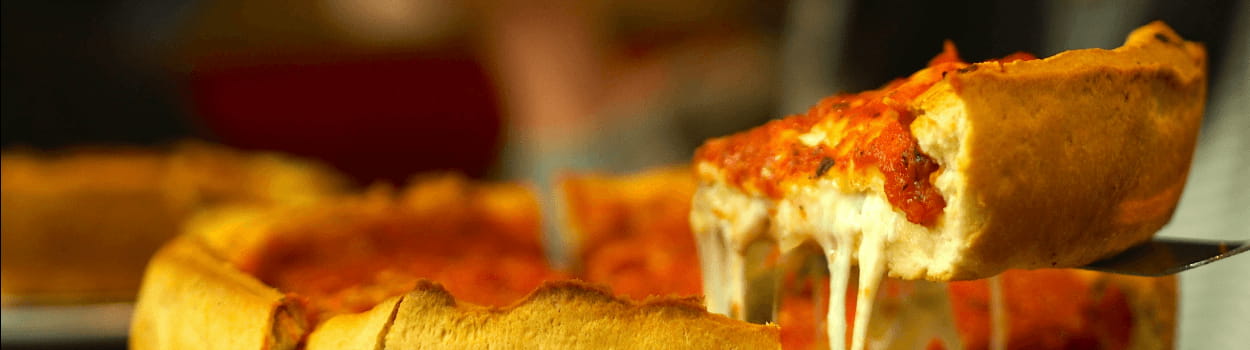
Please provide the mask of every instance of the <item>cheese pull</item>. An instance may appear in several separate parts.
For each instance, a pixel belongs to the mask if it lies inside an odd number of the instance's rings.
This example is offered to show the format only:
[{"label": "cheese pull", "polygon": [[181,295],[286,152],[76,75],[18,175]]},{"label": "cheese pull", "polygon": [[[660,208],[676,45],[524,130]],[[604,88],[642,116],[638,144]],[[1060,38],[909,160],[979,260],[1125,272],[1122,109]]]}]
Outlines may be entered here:
[{"label": "cheese pull", "polygon": [[[921,281],[911,282],[893,281],[897,284],[906,284],[912,292],[886,300],[885,313],[876,306],[884,275],[885,260],[882,251],[886,230],[892,224],[887,220],[864,226],[860,230],[817,233],[811,242],[827,264],[829,301],[847,300],[847,293],[855,293],[855,303],[830,302],[826,314],[826,331],[832,349],[842,349],[853,349],[904,349],[921,347],[938,338],[949,349],[959,348],[959,340],[952,325],[950,307],[944,284]],[[749,217],[724,217],[707,224],[711,229],[697,236],[706,292],[706,302],[710,311],[757,323],[771,322],[778,303],[778,277],[784,274],[776,259],[800,261],[813,250],[780,244],[776,228],[761,230],[767,226]],[[855,203],[868,206],[885,206],[883,198],[870,199],[856,199]],[[731,244],[733,237],[750,237],[753,243],[739,249]],[[846,316],[848,306],[852,307],[854,317],[849,325]],[[814,219],[831,219],[814,215]]]},{"label": "cheese pull", "polygon": [[[979,63],[963,62],[951,43],[926,68],[875,90],[827,97],[804,114],[776,120],[747,131],[707,141],[695,154],[694,166],[699,182],[690,213],[691,227],[699,243],[708,308],[743,320],[765,314],[748,303],[776,293],[755,291],[754,278],[770,275],[750,247],[758,241],[773,243],[781,256],[808,242],[818,245],[829,263],[831,299],[840,300],[847,292],[853,266],[858,266],[856,318],[849,327],[851,349],[865,349],[877,286],[885,275],[907,280],[952,281],[988,278],[1010,269],[1079,267],[1145,241],[1167,223],[1183,189],[1202,116],[1206,82],[1205,52],[1200,44],[1185,41],[1163,23],[1155,22],[1133,31],[1121,48],[1073,50],[1040,60],[1024,53]],[[847,327],[839,303],[834,302],[827,319],[832,348],[842,349]]]},{"label": "cheese pull", "polygon": [[[801,242],[812,241],[824,252],[830,273],[830,300],[844,300],[850,280],[854,259],[858,259],[859,267],[857,288],[856,317],[852,325],[851,349],[864,349],[871,312],[878,286],[885,273],[884,245],[895,222],[892,217],[862,218],[865,213],[874,213],[889,205],[883,197],[857,196],[813,198],[808,205],[800,206],[786,200],[775,206],[765,201],[734,196],[714,187],[696,192],[695,205],[691,216],[698,243],[705,288],[707,305],[710,311],[754,322],[770,322],[777,303],[776,290],[778,274],[775,261],[768,261],[770,256],[795,254]],[[831,303],[827,317],[829,339],[843,339],[847,328],[845,320],[845,304]],[[767,217],[771,211],[780,216],[791,215],[789,225],[778,225]],[[835,349],[846,348],[842,341],[830,341]],[[724,212],[745,213],[737,216],[716,215]],[[819,230],[815,228],[834,228],[830,230]]]}]

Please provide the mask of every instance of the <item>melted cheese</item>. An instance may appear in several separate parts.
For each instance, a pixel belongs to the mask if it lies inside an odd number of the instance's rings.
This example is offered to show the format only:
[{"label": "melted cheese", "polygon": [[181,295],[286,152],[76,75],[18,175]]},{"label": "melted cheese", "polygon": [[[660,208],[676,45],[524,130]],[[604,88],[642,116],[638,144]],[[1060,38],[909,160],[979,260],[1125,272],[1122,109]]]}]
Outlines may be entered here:
[{"label": "melted cheese", "polygon": [[[758,239],[772,240],[783,255],[806,243],[816,243],[826,257],[830,274],[830,298],[835,301],[845,300],[853,266],[859,265],[856,312],[849,331],[851,349],[864,349],[872,333],[871,322],[877,287],[887,271],[904,278],[915,279],[948,274],[957,261],[967,223],[958,216],[942,215],[926,226],[909,219],[908,213],[890,202],[885,186],[889,177],[870,164],[857,164],[856,146],[874,147],[870,141],[877,138],[898,115],[893,109],[884,110],[881,118],[858,118],[833,112],[843,107],[852,109],[879,98],[874,91],[853,99],[830,98],[815,107],[808,118],[790,118],[741,134],[708,142],[696,156],[696,171],[701,183],[692,203],[691,226],[699,242],[708,310],[741,319],[748,287],[743,271],[745,246]],[[969,200],[964,191],[958,156],[964,131],[957,121],[963,110],[961,102],[925,95],[916,99],[925,113],[910,124],[918,147],[940,165],[950,165],[929,178],[951,211],[966,206]],[[826,317],[831,346],[836,349],[846,348],[847,328],[844,302],[832,302]],[[905,83],[885,89],[927,87],[941,70],[926,70],[913,77],[916,87]],[[823,157],[813,156],[809,149],[824,150]],[[808,127],[798,127],[814,118],[821,117]]]},{"label": "melted cheese", "polygon": [[757,263],[746,259],[746,249],[751,242],[762,239],[774,241],[781,253],[786,254],[805,242],[815,242],[825,254],[830,272],[830,306],[825,319],[832,349],[845,349],[847,331],[845,301],[853,264],[859,266],[855,319],[851,325],[851,350],[861,350],[866,346],[878,287],[886,272],[886,246],[894,240],[897,225],[910,224],[895,211],[882,194],[843,191],[835,181],[821,181],[818,186],[797,190],[784,200],[749,196],[722,184],[706,184],[696,193],[691,216],[691,223],[698,242],[707,304],[710,311],[741,319],[745,318],[748,295],[756,292],[747,289],[750,284],[745,269]]},{"label": "melted cheese", "polygon": [[845,295],[850,273],[850,249],[826,249],[826,255],[829,262],[830,282],[830,292],[828,312],[826,316],[826,325],[831,349],[840,350],[845,349],[845,337],[846,331],[845,316]]},{"label": "melted cheese", "polygon": [[[727,187],[711,187],[699,189],[692,204],[691,222],[699,253],[705,289],[705,300],[709,311],[742,319],[746,293],[745,252],[747,245],[766,232],[767,216],[769,208],[765,202],[734,195]],[[717,286],[712,289],[705,286]]]},{"label": "melted cheese", "polygon": [[882,257],[882,234],[864,234],[859,250],[859,279],[856,309],[857,311],[853,326],[852,349],[858,350],[864,348],[865,342],[865,336],[868,329],[868,324],[876,297],[877,289],[884,274],[885,261]]}]

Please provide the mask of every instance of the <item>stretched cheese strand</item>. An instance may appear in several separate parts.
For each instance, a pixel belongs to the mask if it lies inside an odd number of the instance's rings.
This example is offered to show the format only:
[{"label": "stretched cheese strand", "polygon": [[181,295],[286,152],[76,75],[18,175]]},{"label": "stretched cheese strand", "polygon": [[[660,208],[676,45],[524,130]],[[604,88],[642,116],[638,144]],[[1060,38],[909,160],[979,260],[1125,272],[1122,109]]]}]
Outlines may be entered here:
[{"label": "stretched cheese strand", "polygon": [[879,284],[884,276],[885,260],[882,256],[884,238],[882,234],[870,234],[866,232],[862,237],[859,249],[859,278],[855,317],[852,332],[853,332],[851,350],[862,350],[865,346],[865,340]]},{"label": "stretched cheese strand", "polygon": [[[762,240],[777,245],[783,255],[805,241],[815,241],[826,255],[830,276],[830,303],[825,322],[832,349],[845,350],[847,343],[846,297],[853,258],[858,254],[861,266],[855,317],[851,331],[852,350],[864,349],[877,288],[885,272],[884,247],[891,239],[896,223],[892,209],[883,196],[843,195],[828,196],[829,191],[815,191],[796,195],[796,199],[774,202],[767,199],[743,195],[727,187],[714,185],[701,188],[696,194],[691,214],[691,224],[699,246],[706,300],[709,311],[756,322],[769,321],[770,315],[764,311],[776,309],[775,290],[760,287],[769,278],[775,278],[768,268],[756,269],[754,265],[762,264],[762,255],[747,253],[752,244]],[[774,303],[766,310],[755,304],[748,305],[748,300],[752,302],[770,300]],[[773,223],[770,214],[784,216]]]},{"label": "stretched cheese strand", "polygon": [[849,239],[840,239],[836,249],[824,248],[830,274],[829,305],[826,317],[826,325],[830,347],[834,350],[845,350],[846,325],[845,318],[845,295],[849,279],[851,255]]},{"label": "stretched cheese strand", "polygon": [[1005,350],[1007,344],[1008,326],[1004,296],[1002,288],[1002,281],[1000,277],[996,275],[988,279],[989,290],[990,338],[990,342],[989,346],[990,350]]},{"label": "stretched cheese strand", "polygon": [[699,235],[697,245],[700,256],[704,286],[718,286],[714,288],[705,288],[705,302],[709,311],[735,318],[757,323],[772,322],[773,314],[777,305],[776,296],[779,269],[769,258],[776,251],[776,245],[768,240],[758,240],[748,245],[745,252],[738,252],[721,234]]},{"label": "stretched cheese strand", "polygon": [[[771,202],[743,194],[726,186],[700,186],[694,195],[690,216],[690,224],[696,240],[704,285],[705,303],[709,311],[744,320],[748,315],[746,308],[748,295],[754,297],[752,301],[770,299],[766,309],[770,311],[777,305],[772,295],[762,295],[748,285],[747,266],[758,261],[747,261],[747,250],[753,242],[775,238],[768,236],[769,212],[773,206]],[[772,318],[771,312],[759,311],[760,318]],[[775,287],[767,289],[766,294],[775,292]]]},{"label": "stretched cheese strand", "polygon": [[[746,297],[746,272],[745,251],[750,243],[765,234],[768,221],[768,204],[745,196],[725,196],[716,189],[703,188],[696,192],[690,218],[691,225],[697,242],[704,282],[707,308],[712,312],[742,319]],[[699,200],[704,197],[720,200]]]},{"label": "stretched cheese strand", "polygon": [[696,243],[700,261],[706,306],[710,312],[729,315],[729,292],[726,287],[727,283],[726,258],[730,251],[727,246],[725,240],[720,232],[711,232],[700,234],[696,231]]}]

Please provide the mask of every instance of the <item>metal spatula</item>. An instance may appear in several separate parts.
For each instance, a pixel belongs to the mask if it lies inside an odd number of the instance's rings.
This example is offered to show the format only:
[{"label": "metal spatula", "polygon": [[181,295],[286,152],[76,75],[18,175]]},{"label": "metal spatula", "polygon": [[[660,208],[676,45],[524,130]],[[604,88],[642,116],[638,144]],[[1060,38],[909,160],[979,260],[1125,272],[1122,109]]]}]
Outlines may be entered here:
[{"label": "metal spatula", "polygon": [[1250,245],[1245,241],[1210,241],[1160,237],[1133,247],[1117,255],[1081,267],[1081,269],[1138,276],[1162,276],[1169,275],[1201,266],[1250,250]]}]

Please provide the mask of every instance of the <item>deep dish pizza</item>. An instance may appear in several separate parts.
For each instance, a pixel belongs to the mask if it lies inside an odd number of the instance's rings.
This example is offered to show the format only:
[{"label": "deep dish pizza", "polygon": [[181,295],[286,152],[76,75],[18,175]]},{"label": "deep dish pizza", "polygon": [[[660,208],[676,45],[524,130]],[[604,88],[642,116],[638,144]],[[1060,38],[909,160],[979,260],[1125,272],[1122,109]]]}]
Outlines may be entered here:
[{"label": "deep dish pizza", "polygon": [[[752,244],[775,244],[783,255],[805,244],[817,244],[833,276],[829,290],[833,300],[843,299],[853,265],[859,265],[858,295],[873,296],[882,276],[943,281],[990,277],[1010,268],[1057,268],[1081,266],[1148,239],[1169,220],[1186,179],[1207,91],[1205,52],[1200,44],[1185,41],[1159,21],[1133,31],[1122,46],[1113,50],[1092,49],[1068,51],[1040,60],[1024,53],[979,63],[964,63],[950,43],[925,69],[874,90],[825,98],[805,114],[775,120],[751,130],[706,142],[693,157],[700,183],[690,218],[699,243],[709,310],[746,319],[762,309],[748,300],[757,288],[749,271],[768,264],[747,254]],[[864,312],[853,323],[853,348],[864,347],[869,316]],[[843,334],[841,303],[834,303],[827,319],[831,338]],[[858,298],[857,309],[871,310],[874,298]]]},{"label": "deep dish pizza", "polygon": [[309,207],[290,208],[233,207],[195,217],[188,232],[160,250],[149,265],[132,324],[130,344],[132,349],[246,349],[449,348],[480,347],[525,348],[776,348],[778,334],[775,326],[754,325],[705,312],[697,296],[618,297],[602,286],[569,279],[571,274],[551,268],[540,244],[538,202],[526,186],[511,184],[480,184],[449,176],[422,178],[401,192],[378,187],[367,193],[328,200]]}]

